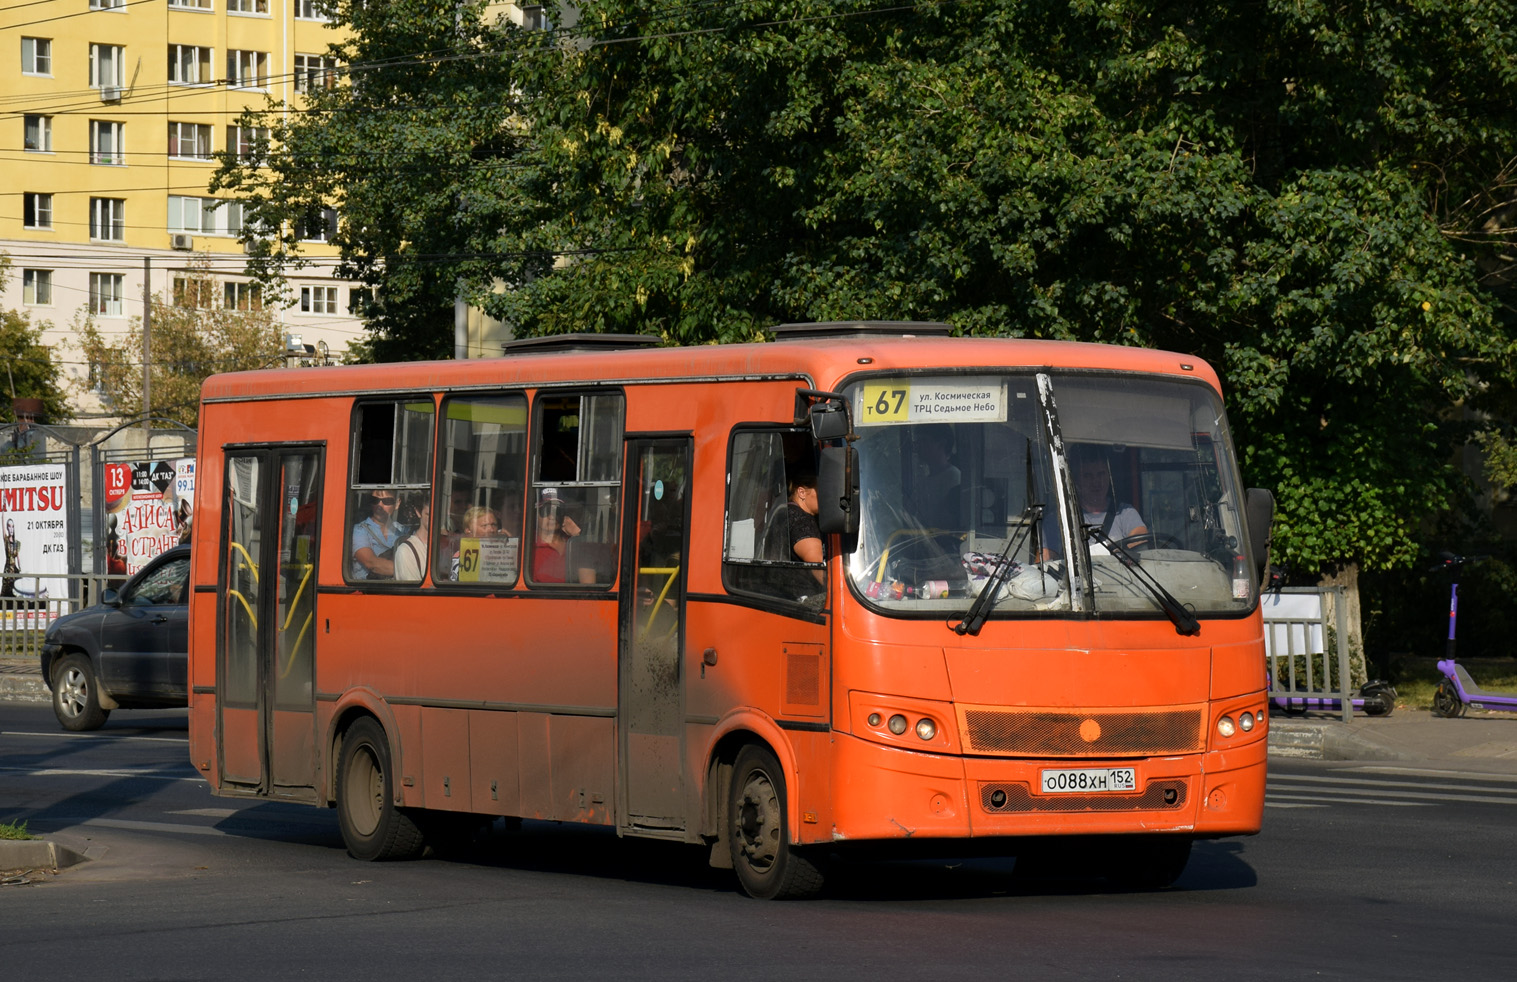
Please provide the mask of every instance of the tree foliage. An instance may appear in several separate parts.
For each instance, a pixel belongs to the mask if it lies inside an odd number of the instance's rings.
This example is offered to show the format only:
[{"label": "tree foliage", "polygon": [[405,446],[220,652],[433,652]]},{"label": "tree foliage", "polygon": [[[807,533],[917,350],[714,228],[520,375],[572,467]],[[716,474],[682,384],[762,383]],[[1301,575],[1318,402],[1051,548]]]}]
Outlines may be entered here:
[{"label": "tree foliage", "polygon": [[[284,353],[282,330],[271,312],[260,307],[250,310],[228,309],[215,302],[213,278],[202,269],[186,279],[182,295],[166,299],[156,293],[152,298],[149,336],[150,368],[149,415],[175,420],[192,429],[197,427],[201,383],[212,374],[273,367],[281,364]],[[134,317],[123,341],[113,344],[90,316],[76,326],[76,342],[91,366],[91,382],[102,395],[102,400],[124,418],[143,416],[141,319]]]},{"label": "tree foliage", "polygon": [[1513,401],[1513,153],[1517,140],[1517,13],[1511,0],[1370,0],[1364,4],[1126,0],[968,0],[907,6],[859,0],[579,4],[578,24],[551,32],[499,32],[438,3],[344,6],[356,39],[341,52],[354,63],[353,84],[329,90],[279,128],[268,177],[224,167],[224,185],[251,194],[271,223],[321,200],[341,203],[344,255],[386,288],[376,354],[436,352],[448,333],[426,313],[458,284],[470,299],[527,334],[588,330],[656,333],[681,344],[754,338],[777,321],[861,317],[945,319],[967,334],[1065,338],[1165,347],[1204,356],[1223,372],[1248,480],[1277,491],[1277,550],[1300,569],[1403,566],[1417,554],[1419,521],[1450,506],[1461,486],[1450,452],[1468,437],[1455,407]]},{"label": "tree foliage", "polygon": [[[62,421],[72,416],[63,382],[62,371],[42,342],[43,332],[51,326],[46,322],[33,325],[27,312],[0,308],[0,357],[6,364],[4,399],[0,399],[0,424],[15,422],[12,399],[38,399],[42,401],[45,421]],[[11,265],[9,257],[0,254],[0,287],[4,284]]]}]

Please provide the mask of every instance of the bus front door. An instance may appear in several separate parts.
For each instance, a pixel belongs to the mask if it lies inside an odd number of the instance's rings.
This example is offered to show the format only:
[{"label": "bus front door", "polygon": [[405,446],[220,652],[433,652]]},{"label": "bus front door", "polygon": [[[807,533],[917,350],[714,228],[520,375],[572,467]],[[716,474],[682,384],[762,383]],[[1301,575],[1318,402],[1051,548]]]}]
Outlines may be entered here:
[{"label": "bus front door", "polygon": [[685,619],[685,573],[688,550],[688,492],[692,442],[685,437],[631,438],[627,442],[624,502],[623,558],[620,599],[618,753],[620,771],[618,812],[621,828],[675,833],[685,828],[684,755],[684,690],[682,674]]},{"label": "bus front door", "polygon": [[317,556],[321,452],[313,447],[228,450],[224,498],[224,535],[221,545],[220,621],[217,681],[218,731],[224,789],[314,802],[315,751],[313,690]]}]

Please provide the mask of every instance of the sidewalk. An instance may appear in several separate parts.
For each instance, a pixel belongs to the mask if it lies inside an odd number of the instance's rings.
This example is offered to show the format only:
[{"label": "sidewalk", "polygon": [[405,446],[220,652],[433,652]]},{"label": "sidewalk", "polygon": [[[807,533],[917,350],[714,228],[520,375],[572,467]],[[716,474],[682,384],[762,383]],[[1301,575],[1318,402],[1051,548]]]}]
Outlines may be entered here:
[{"label": "sidewalk", "polygon": [[[1388,717],[1357,716],[1346,725],[1336,714],[1298,715],[1277,713],[1269,720],[1270,755],[1275,756],[1338,760],[1419,762],[1442,768],[1517,774],[1517,714],[1470,712],[1465,718],[1449,719],[1435,718],[1429,711],[1400,709]],[[51,699],[35,660],[0,658],[0,701],[46,703]]]}]

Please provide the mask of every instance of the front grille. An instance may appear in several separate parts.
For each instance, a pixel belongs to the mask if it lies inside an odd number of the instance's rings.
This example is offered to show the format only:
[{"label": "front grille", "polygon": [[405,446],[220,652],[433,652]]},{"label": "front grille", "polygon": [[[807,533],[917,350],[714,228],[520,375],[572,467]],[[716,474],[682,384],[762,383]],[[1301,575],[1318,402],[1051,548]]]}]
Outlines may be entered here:
[{"label": "front grille", "polygon": [[1081,712],[1035,710],[969,709],[963,712],[964,741],[971,752],[1038,757],[1103,757],[1146,756],[1198,752],[1204,749],[1204,716],[1200,709],[1150,711],[1140,710],[1101,710]]},{"label": "front grille", "polygon": [[[1183,780],[1163,780],[1149,783],[1140,793],[1126,794],[1100,793],[1078,794],[1033,795],[1027,784],[1018,781],[980,784],[980,801],[983,809],[991,814],[1042,812],[1068,813],[1073,812],[1157,811],[1178,809],[1184,806],[1187,798],[1187,783]],[[992,800],[999,794],[1004,794],[1004,800],[998,805]]]}]

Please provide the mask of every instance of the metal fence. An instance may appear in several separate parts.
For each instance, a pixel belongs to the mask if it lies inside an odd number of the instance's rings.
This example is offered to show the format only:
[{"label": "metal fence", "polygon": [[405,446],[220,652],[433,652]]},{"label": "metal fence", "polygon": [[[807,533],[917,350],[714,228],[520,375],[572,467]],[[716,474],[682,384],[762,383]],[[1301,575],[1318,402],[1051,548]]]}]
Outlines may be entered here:
[{"label": "metal fence", "polygon": [[1344,617],[1343,587],[1289,588],[1266,593],[1262,599],[1266,652],[1270,681],[1269,697],[1275,706],[1290,709],[1339,712],[1346,723],[1353,715],[1350,659]]},{"label": "metal fence", "polygon": [[88,574],[42,576],[38,585],[47,592],[45,596],[27,597],[0,596],[0,658],[39,658],[44,634],[53,620],[96,603],[106,588],[119,588],[125,581],[125,577]]}]

